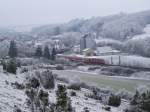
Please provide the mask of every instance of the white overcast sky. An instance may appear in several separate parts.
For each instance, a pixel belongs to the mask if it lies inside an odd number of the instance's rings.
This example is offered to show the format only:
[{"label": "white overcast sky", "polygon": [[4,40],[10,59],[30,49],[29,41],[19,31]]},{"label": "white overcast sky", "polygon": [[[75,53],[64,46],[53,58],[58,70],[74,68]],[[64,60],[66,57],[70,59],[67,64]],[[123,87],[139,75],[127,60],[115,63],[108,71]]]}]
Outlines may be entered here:
[{"label": "white overcast sky", "polygon": [[66,22],[72,19],[79,18],[89,18],[95,16],[103,16],[111,14],[115,14],[121,12],[131,13],[150,9],[150,0],[0,0],[0,26],[8,26],[21,25],[40,24],[58,23],[62,22]]}]

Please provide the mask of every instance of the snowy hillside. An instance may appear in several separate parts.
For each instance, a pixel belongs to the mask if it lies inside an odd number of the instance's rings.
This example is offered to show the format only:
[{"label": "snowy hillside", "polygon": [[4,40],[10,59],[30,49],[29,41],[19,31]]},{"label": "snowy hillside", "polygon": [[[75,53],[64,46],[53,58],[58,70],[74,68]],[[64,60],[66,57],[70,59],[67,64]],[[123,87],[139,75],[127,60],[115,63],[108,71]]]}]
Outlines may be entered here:
[{"label": "snowy hillside", "polygon": [[142,32],[142,31],[146,24],[150,24],[149,18],[150,14],[150,13],[149,9],[148,11],[139,12],[139,13],[128,14],[120,13],[122,14],[113,15],[102,17],[92,17],[94,18],[83,20],[85,19],[75,19],[69,22],[64,24],[48,25],[43,26],[35,28],[32,31],[32,33],[34,33],[38,35],[49,36],[57,35],[62,34],[68,32],[81,32],[82,34],[86,33],[90,33],[89,32],[96,35],[96,37],[100,37],[101,36],[106,38],[119,39],[117,40],[127,39],[130,35],[132,38],[132,36],[143,33]]},{"label": "snowy hillside", "polygon": [[143,30],[143,34],[139,35],[135,35],[132,39],[138,39],[136,40],[143,39],[150,38],[150,24],[146,25],[146,26]]},{"label": "snowy hillside", "polygon": [[[11,112],[15,110],[15,108],[18,108],[24,111],[25,112],[30,112],[30,108],[27,105],[27,97],[24,89],[22,90],[18,90],[13,84],[16,82],[20,84],[24,84],[27,76],[29,77],[32,75],[26,75],[29,74],[33,74],[33,71],[28,72],[30,73],[24,74],[20,74],[19,71],[17,75],[7,73],[3,73],[3,72],[1,69],[0,76],[0,112]],[[75,108],[75,112],[82,112],[85,108],[89,108],[87,109],[91,111],[89,112],[100,112],[98,111],[107,112],[102,108],[106,106],[99,101],[94,99],[85,97],[85,94],[90,94],[93,92],[87,89],[82,88],[81,91],[72,90],[68,90],[68,96],[71,98],[72,102],[72,107]],[[127,108],[128,104],[128,103],[123,100],[121,104],[121,106],[117,107],[111,107],[111,112],[123,112],[123,109]],[[55,103],[56,101],[56,90],[57,88],[56,88],[52,90],[48,90],[49,96],[49,100],[51,103]],[[72,96],[69,94],[73,91],[77,92],[76,93],[76,96]],[[58,81],[57,83],[67,85],[63,82]],[[57,87],[57,85],[55,86]]]},{"label": "snowy hillside", "polygon": [[143,33],[139,35],[136,35],[132,38],[128,40],[124,43],[124,49],[126,49],[126,52],[130,52],[134,54],[138,54],[144,56],[148,56],[149,58],[150,54],[149,52],[150,46],[150,26],[149,24],[143,29]]},{"label": "snowy hillside", "polygon": [[12,74],[6,73],[8,74],[0,72],[0,112],[13,112],[15,105],[20,108],[20,109],[26,111],[24,112],[29,112],[29,109],[25,107],[27,107],[25,103],[26,101],[26,96],[23,90],[19,90],[14,88],[12,85],[12,83],[19,82],[19,83],[23,83],[24,79],[24,78],[23,74],[19,75],[16,75],[18,76]]}]

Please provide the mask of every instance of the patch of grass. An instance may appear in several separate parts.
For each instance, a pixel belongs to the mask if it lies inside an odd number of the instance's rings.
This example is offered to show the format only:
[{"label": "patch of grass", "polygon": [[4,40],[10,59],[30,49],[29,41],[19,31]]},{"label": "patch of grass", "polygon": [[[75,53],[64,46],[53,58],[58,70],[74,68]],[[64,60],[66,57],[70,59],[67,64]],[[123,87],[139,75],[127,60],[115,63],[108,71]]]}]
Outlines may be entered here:
[{"label": "patch of grass", "polygon": [[150,81],[136,80],[125,79],[124,81],[124,79],[120,79],[110,78],[98,76],[81,76],[81,79],[87,83],[94,84],[95,84],[100,87],[103,87],[108,86],[116,90],[123,89],[123,88],[129,91],[134,92],[138,86],[139,85],[145,85],[149,87],[150,87]]},{"label": "patch of grass", "polygon": [[88,73],[82,73],[84,72],[80,73],[75,71],[67,71],[63,70],[65,71],[55,71],[53,72],[61,76],[65,77],[70,78],[70,79],[74,77],[78,77],[81,81],[86,83],[89,84],[97,85],[99,87],[104,87],[108,86],[116,90],[123,89],[123,88],[131,92],[135,92],[136,88],[140,85],[145,85],[149,87],[150,89],[150,81],[146,80],[131,79],[119,78],[109,77],[100,75],[96,75]]}]

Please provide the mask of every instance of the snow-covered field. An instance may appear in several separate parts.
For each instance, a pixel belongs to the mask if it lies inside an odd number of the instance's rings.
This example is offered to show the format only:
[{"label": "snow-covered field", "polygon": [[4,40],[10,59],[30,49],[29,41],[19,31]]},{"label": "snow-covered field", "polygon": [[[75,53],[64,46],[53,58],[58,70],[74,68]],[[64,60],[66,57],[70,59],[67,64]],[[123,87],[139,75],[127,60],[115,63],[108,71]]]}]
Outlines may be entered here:
[{"label": "snow-covered field", "polygon": [[144,85],[149,87],[150,89],[150,80],[146,80],[142,79],[134,78],[121,77],[115,76],[109,76],[99,75],[95,73],[88,72],[84,72],[72,70],[63,70],[59,71],[56,70],[52,71],[62,77],[65,77],[69,79],[79,80],[88,84],[97,86],[98,87],[110,87],[114,89],[115,90],[125,89],[132,92],[135,92],[136,88],[141,85]]},{"label": "snow-covered field", "polygon": [[[24,81],[24,77],[23,73],[22,75],[16,75],[18,76],[11,74],[6,74],[1,72],[0,75],[0,112],[13,112],[14,108],[14,104],[15,105],[20,108],[26,112],[29,112],[29,110],[30,109],[26,108],[25,100],[26,102],[26,96],[23,90],[14,89],[11,85],[11,83],[14,83],[16,81],[20,83],[22,83]],[[8,83],[8,84],[5,83],[9,82]]]}]

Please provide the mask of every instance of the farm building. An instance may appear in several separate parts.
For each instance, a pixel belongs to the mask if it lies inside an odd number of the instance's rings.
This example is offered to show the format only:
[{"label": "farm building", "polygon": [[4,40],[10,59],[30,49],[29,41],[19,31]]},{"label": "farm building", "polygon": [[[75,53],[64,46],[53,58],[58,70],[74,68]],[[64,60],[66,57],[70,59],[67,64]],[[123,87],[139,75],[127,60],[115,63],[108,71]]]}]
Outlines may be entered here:
[{"label": "farm building", "polygon": [[94,50],[89,48],[87,48],[82,51],[84,56],[94,56],[95,54]]},{"label": "farm building", "polygon": [[122,53],[120,51],[116,50],[109,46],[104,46],[102,47],[97,47],[96,52],[97,55],[112,55]]},{"label": "farm building", "polygon": [[80,45],[77,45],[73,47],[72,50],[73,52],[78,54],[79,52],[80,54]]}]

